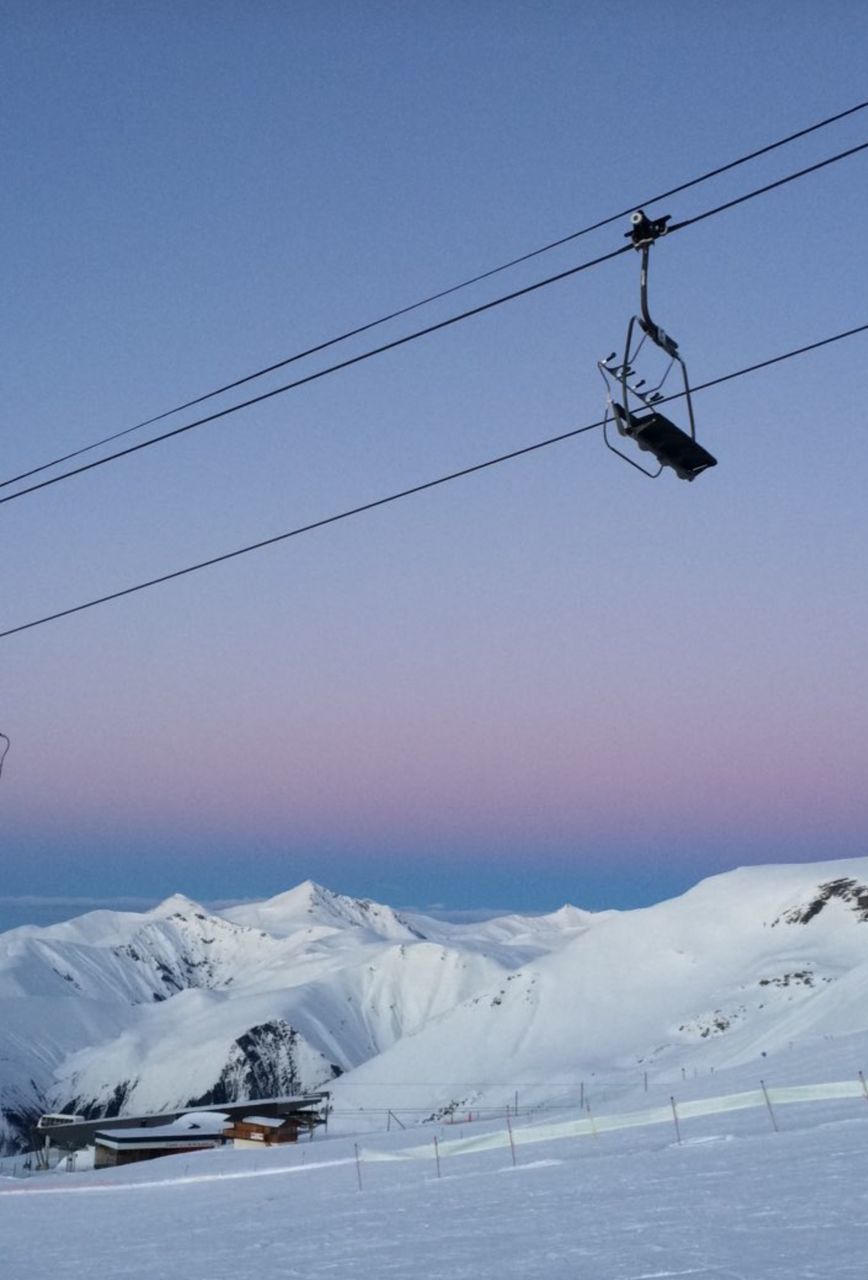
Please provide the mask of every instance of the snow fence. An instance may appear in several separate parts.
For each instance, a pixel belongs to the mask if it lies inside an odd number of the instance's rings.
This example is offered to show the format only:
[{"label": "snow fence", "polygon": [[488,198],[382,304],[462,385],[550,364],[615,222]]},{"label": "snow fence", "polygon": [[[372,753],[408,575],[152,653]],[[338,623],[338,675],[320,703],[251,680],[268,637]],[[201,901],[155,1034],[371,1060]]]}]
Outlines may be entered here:
[{"label": "snow fence", "polygon": [[[679,1122],[687,1119],[755,1108],[772,1108],[779,1105],[860,1098],[868,1102],[868,1092],[862,1080],[759,1089],[659,1106],[631,1112],[593,1115],[589,1112],[586,1118],[551,1123],[512,1127],[460,1139],[439,1141],[437,1150],[440,1158],[553,1140],[595,1135],[603,1132],[663,1124],[672,1125],[675,1106]],[[385,1152],[370,1148],[359,1148],[359,1157],[367,1162],[431,1159],[431,1142],[396,1152]]]}]

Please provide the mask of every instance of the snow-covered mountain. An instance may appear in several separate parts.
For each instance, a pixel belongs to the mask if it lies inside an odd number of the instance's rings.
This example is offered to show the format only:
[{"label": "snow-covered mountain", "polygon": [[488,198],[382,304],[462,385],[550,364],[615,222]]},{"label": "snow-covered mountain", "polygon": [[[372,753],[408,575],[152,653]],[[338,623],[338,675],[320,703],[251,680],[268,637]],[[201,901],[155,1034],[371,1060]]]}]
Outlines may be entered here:
[{"label": "snow-covered mountain", "polygon": [[[523,1103],[531,1106],[564,1096],[580,1079],[613,1092],[630,1089],[644,1073],[675,1080],[683,1070],[702,1074],[780,1053],[796,1042],[868,1029],[868,859],[846,862],[744,869],[709,879],[679,898],[646,909],[610,914],[548,954],[512,972],[492,990],[475,995],[412,1038],[406,1038],[352,1074],[350,1095],[355,1106],[374,1107],[388,1082],[399,1086],[407,1108],[460,1109],[507,1101],[520,1085]],[[404,1082],[438,1081],[436,1091]]]},{"label": "snow-covered mountain", "polygon": [[13,1146],[35,1114],[46,1109],[73,1109],[94,1115],[169,1109],[327,1086],[345,1110],[399,1107],[436,1112],[498,1100],[520,1085],[526,1103],[557,1098],[569,1084],[592,1077],[635,1079],[636,1072],[733,1065],[773,1053],[795,1041],[868,1028],[868,858],[844,862],[743,869],[705,881],[681,897],[640,911],[590,913],[567,906],[549,916],[509,916],[474,924],[449,923],[338,895],[310,882],[263,902],[214,913],[177,894],[146,913],[95,912],[46,928],[27,926],[0,935],[0,1142]]}]

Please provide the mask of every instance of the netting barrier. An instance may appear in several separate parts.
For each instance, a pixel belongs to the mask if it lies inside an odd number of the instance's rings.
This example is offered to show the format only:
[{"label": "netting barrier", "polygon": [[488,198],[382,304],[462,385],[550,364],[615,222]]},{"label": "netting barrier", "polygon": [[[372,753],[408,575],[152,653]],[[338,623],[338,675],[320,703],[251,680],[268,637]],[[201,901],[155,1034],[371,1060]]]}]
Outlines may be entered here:
[{"label": "netting barrier", "polygon": [[[859,1098],[868,1101],[868,1093],[861,1080],[792,1086],[770,1087],[677,1103],[677,1113],[680,1120],[771,1106]],[[673,1123],[673,1108],[671,1104],[631,1112],[589,1115],[585,1118],[519,1127],[513,1124],[511,1139],[516,1146],[534,1143],[587,1136],[623,1129]],[[438,1140],[438,1151],[441,1158],[505,1148],[510,1145],[510,1134],[504,1129],[454,1140]],[[359,1157],[369,1162],[432,1159],[432,1145],[427,1143],[397,1152],[380,1151],[372,1148],[360,1148]]]}]

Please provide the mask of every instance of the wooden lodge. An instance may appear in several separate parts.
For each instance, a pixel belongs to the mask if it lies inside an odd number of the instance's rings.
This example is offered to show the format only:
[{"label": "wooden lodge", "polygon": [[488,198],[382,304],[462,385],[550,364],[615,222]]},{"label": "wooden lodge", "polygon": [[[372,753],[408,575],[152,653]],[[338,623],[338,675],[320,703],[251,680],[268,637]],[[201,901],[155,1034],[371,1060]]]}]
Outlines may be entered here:
[{"label": "wooden lodge", "polygon": [[236,1120],[225,1130],[225,1137],[238,1147],[270,1146],[297,1142],[300,1130],[310,1130],[316,1117],[302,1113],[296,1113],[291,1115],[270,1117],[257,1115],[250,1115]]}]

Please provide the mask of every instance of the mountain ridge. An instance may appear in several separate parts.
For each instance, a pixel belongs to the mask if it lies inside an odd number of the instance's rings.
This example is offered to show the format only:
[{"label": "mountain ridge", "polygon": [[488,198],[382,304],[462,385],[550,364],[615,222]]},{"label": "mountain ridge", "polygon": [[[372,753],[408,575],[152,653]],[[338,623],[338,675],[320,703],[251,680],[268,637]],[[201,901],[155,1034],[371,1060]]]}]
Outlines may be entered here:
[{"label": "mountain ridge", "polygon": [[604,1073],[613,1079],[643,1070],[716,1069],[776,1051],[795,1039],[868,1026],[868,864],[868,859],[738,869],[703,881],[679,896],[640,910],[589,912],[567,905],[545,916],[507,915],[475,923],[452,923],[335,893],[309,880],[269,899],[215,911],[176,893],[146,912],[94,912],[48,927],[23,926],[0,935],[0,1143],[10,1148],[23,1142],[26,1125],[42,1110],[73,1107],[92,1115],[217,1103],[269,1087],[331,1088],[338,1107],[375,1112],[397,1089],[404,1105],[432,1114],[499,1096],[519,1083],[530,1098],[544,1103],[549,1083]]}]

